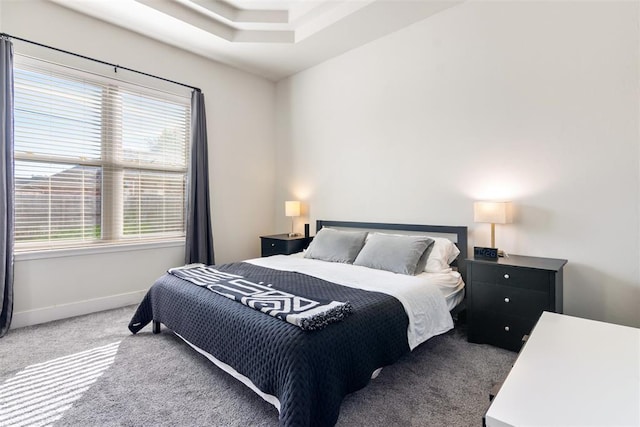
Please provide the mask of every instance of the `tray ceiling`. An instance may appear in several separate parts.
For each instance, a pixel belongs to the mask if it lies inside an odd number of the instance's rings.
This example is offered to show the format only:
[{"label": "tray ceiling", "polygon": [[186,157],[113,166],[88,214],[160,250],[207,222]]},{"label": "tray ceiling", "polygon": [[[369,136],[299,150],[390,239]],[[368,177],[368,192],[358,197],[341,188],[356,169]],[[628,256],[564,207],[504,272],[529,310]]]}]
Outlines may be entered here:
[{"label": "tray ceiling", "polygon": [[214,60],[222,62],[273,80],[278,80],[426,18],[440,11],[460,3],[465,0],[293,0],[286,1],[200,0],[49,0],[60,5]]}]

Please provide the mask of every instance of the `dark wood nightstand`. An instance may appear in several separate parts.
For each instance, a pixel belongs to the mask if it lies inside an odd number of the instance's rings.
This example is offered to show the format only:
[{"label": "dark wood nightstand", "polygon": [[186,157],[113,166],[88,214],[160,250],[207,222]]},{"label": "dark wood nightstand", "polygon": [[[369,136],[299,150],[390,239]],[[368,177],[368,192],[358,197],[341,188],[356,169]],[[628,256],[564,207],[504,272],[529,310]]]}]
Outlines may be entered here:
[{"label": "dark wood nightstand", "polygon": [[568,260],[511,255],[496,261],[472,258],[467,260],[467,298],[468,320],[468,341],[476,343],[487,343],[518,352],[522,345],[522,337],[530,333],[543,311],[549,311],[559,313],[563,313],[563,267]]},{"label": "dark wood nightstand", "polygon": [[263,257],[281,254],[283,255],[287,255],[299,252],[307,248],[313,237],[306,237],[302,236],[290,237],[286,234],[276,234],[278,235],[261,236],[261,256]]}]

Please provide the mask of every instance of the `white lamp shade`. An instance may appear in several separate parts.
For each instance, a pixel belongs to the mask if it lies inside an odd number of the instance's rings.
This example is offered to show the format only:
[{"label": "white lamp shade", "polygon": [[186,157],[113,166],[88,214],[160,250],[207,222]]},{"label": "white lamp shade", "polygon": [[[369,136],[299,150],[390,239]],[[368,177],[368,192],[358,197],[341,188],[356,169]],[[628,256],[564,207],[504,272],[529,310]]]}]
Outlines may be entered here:
[{"label": "white lamp shade", "polygon": [[285,216],[290,217],[295,217],[300,216],[301,205],[299,201],[286,201],[285,204]]},{"label": "white lamp shade", "polygon": [[485,223],[500,224],[513,223],[512,205],[511,202],[477,201],[479,202],[474,202],[474,222]]}]

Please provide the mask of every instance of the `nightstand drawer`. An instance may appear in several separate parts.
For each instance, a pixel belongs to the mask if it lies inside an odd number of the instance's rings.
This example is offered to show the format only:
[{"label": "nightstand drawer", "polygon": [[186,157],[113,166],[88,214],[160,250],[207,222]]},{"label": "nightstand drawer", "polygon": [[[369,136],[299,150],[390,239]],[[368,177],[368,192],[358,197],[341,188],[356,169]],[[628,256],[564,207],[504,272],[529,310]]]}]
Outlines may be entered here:
[{"label": "nightstand drawer", "polygon": [[473,268],[472,281],[479,281],[487,283],[494,283],[512,287],[537,290],[543,292],[549,292],[550,280],[549,271],[496,265],[496,266],[483,264],[480,268]]},{"label": "nightstand drawer", "polygon": [[262,239],[261,248],[262,256],[269,256],[279,254],[284,254],[288,252],[288,247],[289,243],[285,240],[269,239]]},{"label": "nightstand drawer", "polygon": [[538,319],[525,319],[520,317],[486,312],[476,312],[473,318],[474,326],[479,342],[484,342],[514,351],[519,351],[522,345],[522,338],[530,333]]},{"label": "nightstand drawer", "polygon": [[487,311],[528,318],[529,319],[538,319],[542,312],[549,309],[549,294],[544,292],[530,290],[487,283],[473,283],[473,304],[474,308],[482,311]]},{"label": "nightstand drawer", "polygon": [[264,257],[275,255],[288,255],[303,251],[309,244],[313,238],[309,237],[295,236],[291,237],[286,234],[278,234],[280,235],[261,236],[261,255]]}]

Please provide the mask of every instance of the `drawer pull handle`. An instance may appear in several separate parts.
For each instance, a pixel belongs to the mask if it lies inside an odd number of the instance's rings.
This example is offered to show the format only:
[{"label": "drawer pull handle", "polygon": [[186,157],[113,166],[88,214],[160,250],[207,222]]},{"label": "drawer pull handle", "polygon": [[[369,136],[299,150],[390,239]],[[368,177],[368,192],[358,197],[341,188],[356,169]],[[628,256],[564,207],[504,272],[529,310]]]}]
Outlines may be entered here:
[{"label": "drawer pull handle", "polygon": [[510,277],[509,274],[504,274],[504,278],[507,279],[511,278]]},{"label": "drawer pull handle", "polygon": [[273,243],[272,242],[271,247],[275,247],[275,243]]},{"label": "drawer pull handle", "polygon": [[505,299],[504,297],[504,302],[507,303],[511,302],[510,301],[510,298],[506,297]]},{"label": "drawer pull handle", "polygon": [[505,331],[509,332],[510,331],[510,327],[509,326],[505,326],[504,329]]}]

